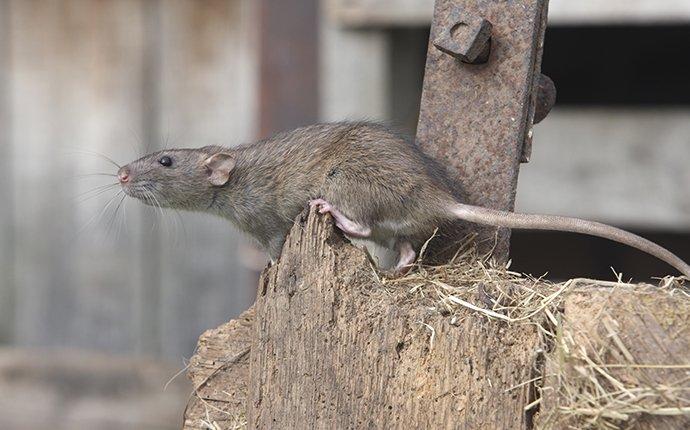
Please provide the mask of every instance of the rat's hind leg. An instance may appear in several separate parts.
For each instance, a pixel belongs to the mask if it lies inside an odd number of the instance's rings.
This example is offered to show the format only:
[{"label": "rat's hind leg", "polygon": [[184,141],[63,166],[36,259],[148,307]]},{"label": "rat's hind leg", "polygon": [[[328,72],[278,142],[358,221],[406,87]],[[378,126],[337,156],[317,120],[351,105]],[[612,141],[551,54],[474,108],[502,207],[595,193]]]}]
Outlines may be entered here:
[{"label": "rat's hind leg", "polygon": [[352,237],[359,238],[368,238],[371,234],[371,228],[360,224],[351,220],[348,218],[324,199],[314,199],[309,202],[311,207],[316,207],[322,215],[323,214],[330,213],[333,217],[338,228],[346,234]]},{"label": "rat's hind leg", "polygon": [[409,241],[400,241],[396,243],[396,248],[399,253],[398,261],[395,267],[394,272],[397,274],[404,274],[410,269],[416,258],[416,253],[412,245]]}]

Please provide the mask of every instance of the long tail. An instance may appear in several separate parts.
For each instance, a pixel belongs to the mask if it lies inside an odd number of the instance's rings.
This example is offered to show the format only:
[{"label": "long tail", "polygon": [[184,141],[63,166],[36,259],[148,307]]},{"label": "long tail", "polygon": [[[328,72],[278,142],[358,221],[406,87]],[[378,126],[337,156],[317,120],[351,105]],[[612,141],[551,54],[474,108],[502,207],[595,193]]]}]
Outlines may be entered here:
[{"label": "long tail", "polygon": [[546,230],[572,232],[601,237],[636,248],[658,258],[672,266],[682,273],[686,277],[690,278],[690,266],[670,251],[648,240],[627,231],[601,223],[574,218],[549,215],[525,214],[489,209],[481,207],[457,203],[451,207],[451,211],[461,220],[486,225],[516,229]]}]

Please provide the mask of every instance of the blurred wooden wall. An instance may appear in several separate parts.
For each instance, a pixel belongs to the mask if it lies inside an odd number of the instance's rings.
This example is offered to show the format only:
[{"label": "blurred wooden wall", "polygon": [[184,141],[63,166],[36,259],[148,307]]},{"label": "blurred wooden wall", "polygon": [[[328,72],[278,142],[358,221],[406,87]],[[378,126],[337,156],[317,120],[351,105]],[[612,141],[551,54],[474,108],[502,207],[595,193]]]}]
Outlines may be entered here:
[{"label": "blurred wooden wall", "polygon": [[166,213],[162,215],[131,200],[122,204],[117,218],[111,218],[118,199],[101,213],[115,190],[87,199],[82,193],[113,180],[109,177],[78,177],[95,172],[114,173],[116,169],[101,158],[85,152],[96,151],[123,163],[164,145],[186,147],[220,144],[231,145],[248,140],[255,131],[255,33],[252,0],[0,0],[0,342],[24,346],[86,347],[119,352],[151,353],[172,358],[190,357],[199,334],[245,309],[252,299],[247,272],[239,262],[244,242],[225,221],[197,215]]}]

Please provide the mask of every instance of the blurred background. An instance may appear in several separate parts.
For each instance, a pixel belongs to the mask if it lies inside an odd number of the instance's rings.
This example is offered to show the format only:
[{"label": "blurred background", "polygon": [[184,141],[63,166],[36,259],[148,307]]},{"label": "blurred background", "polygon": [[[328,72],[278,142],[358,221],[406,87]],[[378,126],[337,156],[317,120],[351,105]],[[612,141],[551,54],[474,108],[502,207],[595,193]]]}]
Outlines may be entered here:
[{"label": "blurred background", "polygon": [[[104,156],[122,164],[162,147],[195,147],[211,144],[234,145],[311,122],[363,118],[386,121],[410,133],[415,133],[433,0],[0,0],[0,329],[0,429],[66,428],[178,428],[190,388],[180,376],[163,392],[164,384],[185,366],[201,333],[239,314],[252,303],[257,275],[266,259],[225,221],[194,214],[155,211],[134,201],[111,200],[117,191],[96,188],[111,183],[116,169]],[[551,0],[542,71],[555,81],[559,94],[556,108],[535,130],[532,160],[521,168],[517,200],[517,210],[578,216],[606,222],[640,233],[690,261],[690,0]],[[581,276],[614,279],[612,268],[639,281],[671,273],[671,268],[642,253],[598,239],[555,233],[515,232],[512,241],[513,269],[558,279]]]}]

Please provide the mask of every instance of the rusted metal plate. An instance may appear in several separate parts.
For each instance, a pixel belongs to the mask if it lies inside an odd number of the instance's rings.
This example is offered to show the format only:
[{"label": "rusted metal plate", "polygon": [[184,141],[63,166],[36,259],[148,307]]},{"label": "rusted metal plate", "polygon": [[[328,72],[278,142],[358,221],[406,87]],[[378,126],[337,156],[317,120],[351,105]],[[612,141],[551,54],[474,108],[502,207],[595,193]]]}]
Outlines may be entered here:
[{"label": "rusted metal plate", "polygon": [[[445,164],[460,183],[458,194],[465,202],[491,208],[513,210],[520,160],[528,161],[531,148],[531,132],[541,65],[541,57],[548,4],[547,0],[436,0],[425,74],[417,141],[424,150]],[[492,24],[489,58],[484,64],[468,64],[436,48],[434,42],[445,37],[476,37],[477,32],[466,28],[486,20]],[[509,231],[500,231],[494,254],[499,259],[507,259]],[[493,246],[496,229],[465,226],[479,234],[479,239],[488,239],[489,246]],[[459,17],[465,17],[466,23],[458,22]],[[468,41],[458,41],[459,47]]]}]

